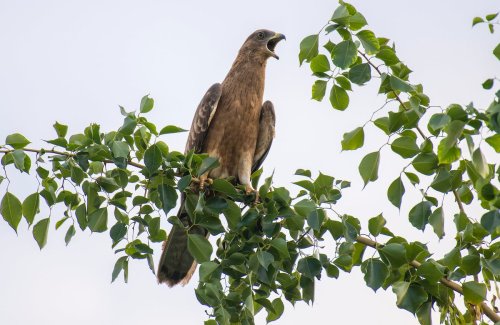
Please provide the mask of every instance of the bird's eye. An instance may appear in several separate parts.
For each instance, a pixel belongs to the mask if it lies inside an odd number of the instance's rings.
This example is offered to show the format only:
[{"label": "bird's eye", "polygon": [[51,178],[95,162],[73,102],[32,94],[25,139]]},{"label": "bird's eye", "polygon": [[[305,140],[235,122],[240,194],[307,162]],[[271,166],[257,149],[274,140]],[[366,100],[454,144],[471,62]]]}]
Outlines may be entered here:
[{"label": "bird's eye", "polygon": [[264,40],[265,34],[263,32],[259,32],[258,35],[258,39],[262,40],[263,38]]}]

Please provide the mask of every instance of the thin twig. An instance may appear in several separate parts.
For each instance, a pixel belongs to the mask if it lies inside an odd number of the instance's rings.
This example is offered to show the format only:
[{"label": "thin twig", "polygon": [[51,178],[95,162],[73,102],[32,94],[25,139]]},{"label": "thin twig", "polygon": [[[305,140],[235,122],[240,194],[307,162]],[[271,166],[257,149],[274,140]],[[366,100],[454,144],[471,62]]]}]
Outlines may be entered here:
[{"label": "thin twig", "polygon": [[[67,156],[68,157],[75,157],[76,155],[72,153],[49,149],[38,149],[24,148],[20,150],[41,154],[44,153],[49,153]],[[127,162],[130,165],[141,169],[145,168],[145,166],[141,164],[134,162],[129,159]],[[0,153],[4,153],[5,154],[14,151],[14,149],[0,149]],[[114,163],[112,160],[106,159],[102,161],[105,163]]]},{"label": "thin twig", "polygon": [[[366,54],[360,51],[358,51],[365,59],[369,65],[373,67],[377,72],[381,77],[382,75],[382,73],[378,67],[368,58]],[[397,93],[393,90],[392,91],[397,101],[401,104],[405,111],[407,111],[409,110],[404,103]],[[424,139],[424,140],[428,138],[427,137],[417,124],[416,127],[416,128],[419,133]]]}]

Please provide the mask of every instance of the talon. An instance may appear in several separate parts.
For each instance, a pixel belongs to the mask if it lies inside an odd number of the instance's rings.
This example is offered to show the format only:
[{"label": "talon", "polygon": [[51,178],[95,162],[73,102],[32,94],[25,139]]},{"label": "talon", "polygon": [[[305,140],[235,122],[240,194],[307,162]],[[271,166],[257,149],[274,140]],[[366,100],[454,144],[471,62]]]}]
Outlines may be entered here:
[{"label": "talon", "polygon": [[255,196],[254,203],[260,202],[259,201],[260,197],[259,196],[259,192],[252,187],[251,184],[246,184],[245,187],[245,191],[246,195],[255,194]]},{"label": "talon", "polygon": [[205,186],[205,183],[208,183],[209,185],[213,184],[213,180],[204,175],[203,175],[198,178],[192,178],[192,182],[198,184],[199,190],[203,190]]}]

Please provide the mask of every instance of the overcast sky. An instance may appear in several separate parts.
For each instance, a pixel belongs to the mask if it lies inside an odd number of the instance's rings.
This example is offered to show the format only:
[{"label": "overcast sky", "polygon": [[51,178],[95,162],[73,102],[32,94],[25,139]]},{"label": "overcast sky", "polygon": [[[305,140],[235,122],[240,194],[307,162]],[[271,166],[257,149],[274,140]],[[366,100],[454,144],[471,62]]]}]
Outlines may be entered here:
[{"label": "overcast sky", "polygon": [[[377,149],[387,139],[377,130],[367,129],[368,144],[361,151],[340,153],[340,135],[363,124],[384,99],[376,94],[376,86],[356,87],[347,112],[332,111],[328,102],[318,103],[310,100],[310,87],[314,80],[307,66],[299,68],[297,55],[301,38],[320,30],[338,4],[334,1],[142,1],[117,0],[57,1],[0,0],[0,139],[14,132],[24,133],[37,146],[43,143],[39,140],[54,138],[53,124],[55,120],[70,125],[70,132],[76,133],[92,122],[101,123],[101,130],[116,129],[122,121],[117,105],[136,110],[142,96],[149,93],[155,100],[155,108],[148,117],[160,127],[171,123],[188,129],[197,104],[210,85],[222,81],[243,41],[254,29],[265,28],[285,34],[288,40],[277,45],[278,61],[271,59],[267,69],[265,98],[274,101],[277,118],[276,139],[264,166],[266,175],[275,170],[276,185],[290,186],[296,168],[307,168],[351,180],[354,186],[346,192],[338,210],[354,215],[364,222],[383,211],[391,229],[411,240],[427,242],[438,258],[453,245],[452,201],[448,199],[446,227],[448,236],[439,243],[429,228],[423,234],[407,223],[407,211],[419,200],[417,191],[407,187],[408,201],[400,212],[386,201],[385,190],[406,163],[387,151],[383,151],[378,182],[363,189],[357,166],[362,156]],[[0,221],[0,324],[94,324],[200,324],[206,319],[205,310],[195,298],[196,277],[185,287],[168,288],[158,285],[145,263],[133,261],[130,266],[129,284],[109,283],[115,259],[108,234],[77,233],[68,248],[64,244],[64,231],[51,230],[47,246],[41,253],[23,220],[17,236],[5,222]],[[410,1],[352,1],[364,15],[374,33],[395,40],[399,57],[413,70],[412,81],[421,82],[433,105],[466,104],[473,100],[478,107],[484,107],[493,97],[479,86],[486,79],[500,73],[491,51],[498,41],[498,34],[490,35],[483,26],[471,30],[472,17],[498,11],[498,4],[493,1]],[[397,309],[393,292],[380,290],[376,295],[364,283],[358,268],[350,274],[342,273],[339,280],[325,279],[317,283],[314,307],[299,302],[294,308],[287,302],[284,316],[274,324],[349,324],[358,323],[383,324],[417,324],[411,313]],[[15,177],[10,190],[21,198],[37,190],[31,177]],[[162,137],[172,148],[183,151],[186,133]],[[469,215],[480,217],[481,209],[466,206]],[[155,259],[157,263],[161,247],[157,245]],[[0,188],[0,197],[6,192],[4,183]],[[257,323],[264,323],[263,312]],[[59,216],[52,215],[54,225]]]}]

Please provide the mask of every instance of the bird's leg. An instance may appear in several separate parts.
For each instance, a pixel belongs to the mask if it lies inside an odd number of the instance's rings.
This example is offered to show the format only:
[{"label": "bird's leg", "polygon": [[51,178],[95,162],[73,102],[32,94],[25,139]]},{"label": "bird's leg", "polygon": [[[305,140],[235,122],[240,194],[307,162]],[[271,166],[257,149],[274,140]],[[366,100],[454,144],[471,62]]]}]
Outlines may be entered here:
[{"label": "bird's leg", "polygon": [[252,158],[249,154],[249,156],[243,158],[240,162],[240,168],[238,172],[239,183],[245,186],[245,193],[248,195],[252,193],[255,193],[255,202],[258,202],[259,199],[258,192],[252,187],[251,182],[251,168]]},{"label": "bird's leg", "polygon": [[214,181],[210,178],[208,178],[208,174],[204,174],[197,178],[192,178],[192,182],[197,183],[199,188],[199,190],[204,190],[205,184],[206,183],[208,183],[210,186],[213,182]]},{"label": "bird's leg", "polygon": [[255,194],[255,198],[254,202],[256,203],[259,202],[260,197],[259,196],[259,192],[253,188],[251,184],[249,183],[250,184],[245,184],[245,192],[248,196],[249,195],[253,193]]}]

